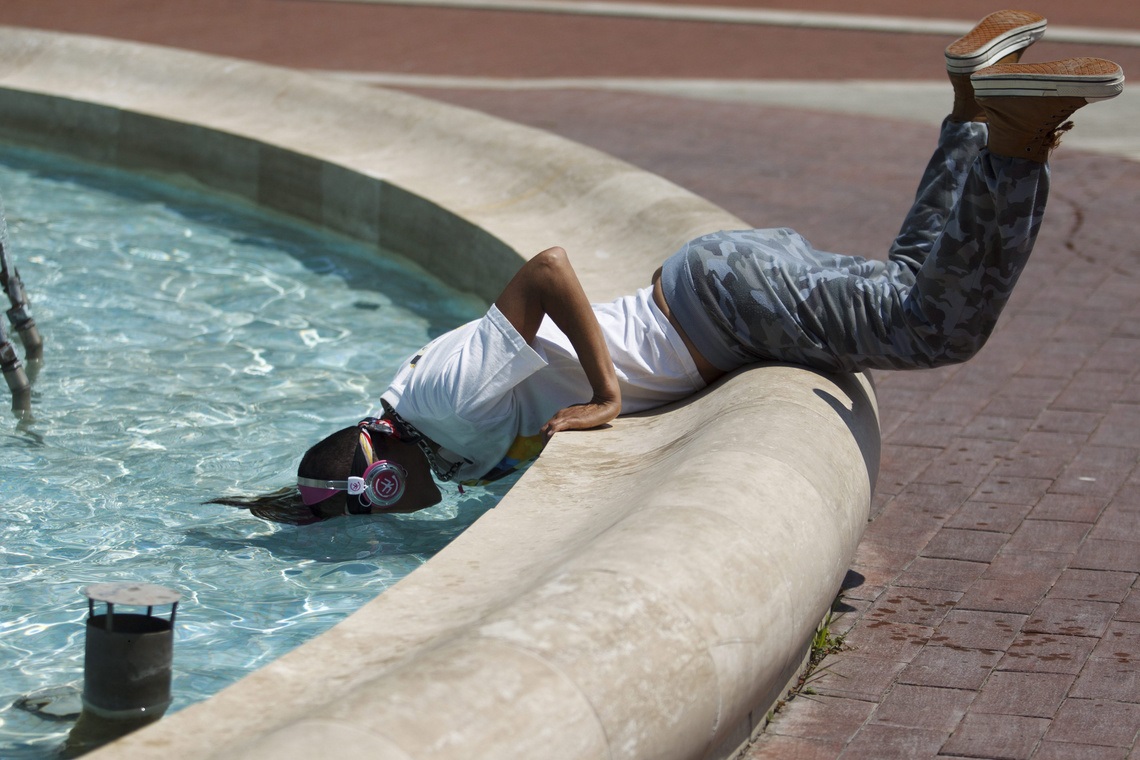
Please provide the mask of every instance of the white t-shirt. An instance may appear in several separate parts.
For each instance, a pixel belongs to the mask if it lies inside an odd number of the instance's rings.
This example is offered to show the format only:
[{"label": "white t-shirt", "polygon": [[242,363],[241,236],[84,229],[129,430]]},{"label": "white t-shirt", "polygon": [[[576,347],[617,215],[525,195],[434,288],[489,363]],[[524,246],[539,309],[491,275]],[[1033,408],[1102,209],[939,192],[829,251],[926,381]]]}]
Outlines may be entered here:
[{"label": "white t-shirt", "polygon": [[[543,446],[538,430],[561,408],[588,401],[594,393],[567,337],[548,318],[543,321],[532,348],[493,304],[485,316],[440,336],[402,365],[383,397],[406,420],[439,445],[469,461],[458,471],[457,480],[469,481],[513,467],[535,457]],[[622,396],[622,413],[643,411],[692,394],[705,385],[680,336],[653,302],[650,286],[633,295],[593,306],[614,363]]]}]

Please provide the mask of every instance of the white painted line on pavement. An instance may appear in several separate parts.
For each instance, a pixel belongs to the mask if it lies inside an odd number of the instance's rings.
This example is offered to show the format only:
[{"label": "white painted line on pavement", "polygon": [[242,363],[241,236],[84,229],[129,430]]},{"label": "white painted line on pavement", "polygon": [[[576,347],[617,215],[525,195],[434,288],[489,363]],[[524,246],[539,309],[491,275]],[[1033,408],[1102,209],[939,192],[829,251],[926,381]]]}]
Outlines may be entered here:
[{"label": "white painted line on pavement", "polygon": [[[504,78],[320,71],[316,73],[378,86],[418,89],[457,89],[514,91],[571,89],[643,93],[722,102],[741,102],[937,124],[946,116],[952,100],[949,82],[861,80],[832,81],[632,78]],[[1140,90],[1127,90],[1119,97],[1081,109],[1074,119],[1078,127],[1064,137],[1065,144],[1087,151],[1114,155],[1140,161],[1140,132],[1130,126],[1140,122]]]},{"label": "white painted line on pavement", "polygon": [[[839,30],[939,35],[955,38],[970,30],[976,22],[942,19],[748,8],[676,5],[634,2],[610,2],[603,0],[320,0],[326,2],[347,2],[384,5],[400,5],[522,12],[735,24],[744,24]],[[1140,31],[1063,26],[1050,26],[1048,32],[1049,41],[1100,45],[1140,46]]]}]

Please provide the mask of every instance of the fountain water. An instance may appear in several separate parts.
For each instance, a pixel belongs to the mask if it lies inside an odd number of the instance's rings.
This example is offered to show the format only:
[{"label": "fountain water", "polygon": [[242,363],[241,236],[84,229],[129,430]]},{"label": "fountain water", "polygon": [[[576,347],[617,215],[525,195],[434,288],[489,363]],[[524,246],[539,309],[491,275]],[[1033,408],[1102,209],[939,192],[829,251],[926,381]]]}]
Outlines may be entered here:
[{"label": "fountain water", "polygon": [[419,515],[333,522],[306,528],[270,525],[233,509],[201,503],[226,492],[258,493],[285,484],[305,448],[328,432],[366,414],[397,362],[439,333],[482,312],[483,302],[448,288],[405,261],[257,209],[150,180],[16,149],[0,151],[0,193],[10,200],[11,245],[34,292],[36,312],[50,351],[29,398],[35,417],[22,415],[14,427],[0,425],[0,489],[4,503],[0,550],[0,666],[5,674],[0,703],[0,758],[53,757],[78,712],[65,707],[81,674],[86,610],[78,591],[93,584],[139,579],[175,588],[194,604],[178,623],[172,711],[201,699],[331,626],[432,556],[498,500],[494,494],[451,492],[442,504]]}]

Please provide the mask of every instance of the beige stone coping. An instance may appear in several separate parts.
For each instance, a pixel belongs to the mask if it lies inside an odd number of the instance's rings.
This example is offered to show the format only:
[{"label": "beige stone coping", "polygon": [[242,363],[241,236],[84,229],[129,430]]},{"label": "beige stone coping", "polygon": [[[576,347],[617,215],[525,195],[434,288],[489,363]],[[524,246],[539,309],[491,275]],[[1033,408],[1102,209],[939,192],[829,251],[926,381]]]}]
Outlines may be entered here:
[{"label": "beige stone coping", "polygon": [[[429,562],[328,632],[221,692],[89,756],[93,758],[305,758],[649,758],[729,757],[756,726],[802,664],[812,633],[834,598],[862,532],[878,467],[879,438],[873,390],[863,376],[829,376],[773,365],[747,370],[670,409],[622,419],[606,430],[559,435],[504,500]],[[0,136],[137,169],[185,174],[204,184],[404,252],[454,283],[492,298],[524,256],[556,243],[567,248],[593,300],[607,299],[641,286],[663,257],[692,236],[743,222],[654,175],[549,134],[411,96],[245,62],[97,39],[0,28]]]}]

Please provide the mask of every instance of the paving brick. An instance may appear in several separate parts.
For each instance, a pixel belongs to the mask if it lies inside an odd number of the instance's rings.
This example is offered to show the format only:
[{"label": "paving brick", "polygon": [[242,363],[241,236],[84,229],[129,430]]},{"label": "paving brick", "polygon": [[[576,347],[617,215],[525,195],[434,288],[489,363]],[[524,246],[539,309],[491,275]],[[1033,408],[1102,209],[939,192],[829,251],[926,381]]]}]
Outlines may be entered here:
[{"label": "paving brick", "polygon": [[[1115,307],[1123,310],[1130,307],[1134,304],[1134,298],[1129,297],[1122,284],[1110,278],[1099,284],[1092,296],[1094,301],[1099,301],[1103,306],[1111,308]],[[1127,332],[1128,328],[1122,328],[1121,332]]]},{"label": "paving brick", "polygon": [[954,649],[978,649],[1004,652],[1017,636],[1027,616],[1007,613],[975,611],[956,608],[948,613],[930,639],[930,645],[943,646]]},{"label": "paving brick", "polygon": [[893,497],[897,492],[898,488],[892,488],[888,482],[883,482],[880,488],[880,481],[876,481],[876,485],[872,497],[869,514],[869,519],[873,520],[877,518]]},{"label": "paving brick", "polygon": [[1140,448],[1140,406],[1133,404],[1122,404],[1116,403],[1111,405],[1103,420],[1089,440],[1093,446],[1106,446],[1128,448],[1135,450]]},{"label": "paving brick", "polygon": [[936,757],[947,736],[944,732],[881,724],[869,724],[862,729],[845,749],[841,756],[843,760],[918,760]]},{"label": "paving brick", "polygon": [[943,753],[979,758],[992,758],[996,760],[1028,760],[1042,737],[1048,729],[1049,721],[1045,719],[1010,715],[981,714],[972,712],[967,715],[942,748]]},{"label": "paving brick", "polygon": [[886,570],[893,570],[886,582],[890,582],[913,560],[917,553],[916,546],[906,547],[903,542],[891,539],[889,535],[874,534],[865,536],[858,546],[854,562],[860,565],[879,568]]},{"label": "paving brick", "polygon": [[1069,432],[1031,431],[1024,436],[1011,453],[1011,461],[1019,463],[1021,474],[1050,479],[1058,477],[1064,469],[1079,453],[1087,443],[1087,435]]},{"label": "paving brick", "polygon": [[1003,393],[1023,399],[1033,399],[1040,400],[1042,409],[1063,393],[1067,383],[1063,378],[1053,378],[1037,376],[1017,375],[1008,379]]},{"label": "paving brick", "polygon": [[1135,649],[1126,657],[1090,657],[1086,662],[1071,692],[1071,697],[1133,703],[1140,702],[1140,656]]},{"label": "paving brick", "polygon": [[[972,362],[955,366],[956,372],[949,376],[938,388],[936,392],[940,398],[955,399],[974,399],[982,395],[991,396],[1007,389],[1011,379],[1022,359],[1013,357],[1011,362],[1006,354],[1013,354],[1015,350],[1002,350],[991,356],[989,361],[981,362]],[[988,348],[992,349],[1002,346],[1012,346],[1016,349],[1019,344],[1018,336],[1003,328],[1019,321],[1021,310],[1011,307],[1004,315],[1007,319],[1004,326],[1000,325],[991,338]]]},{"label": "paving brick", "polygon": [[1013,578],[982,578],[975,582],[963,595],[958,604],[958,609],[993,612],[1027,614],[1036,609],[1051,587],[1056,573],[1048,572],[1043,573],[1037,572]]},{"label": "paving brick", "polygon": [[877,530],[872,533],[870,527],[857,548],[855,561],[865,565],[895,570],[891,580],[904,570],[916,557],[920,548],[926,544],[938,529],[932,525],[932,532],[925,534],[913,542],[908,542],[904,536],[891,534],[889,530]]},{"label": "paving brick", "polygon": [[1134,744],[1140,728],[1140,705],[1101,700],[1069,699],[1064,702],[1046,734],[1046,740],[1081,744],[1098,745],[1129,748]]},{"label": "paving brick", "polygon": [[942,447],[924,446],[904,446],[886,442],[882,445],[880,469],[876,485],[876,492],[887,491],[892,494],[898,493],[917,478],[941,451]]},{"label": "paving brick", "polygon": [[1017,417],[1035,420],[1041,412],[1048,400],[1039,397],[1025,396],[1003,392],[988,397],[989,401],[980,414],[1004,417]]},{"label": "paving brick", "polygon": [[1054,599],[1079,599],[1120,603],[1128,596],[1129,590],[1138,578],[1137,573],[1130,573],[1077,569],[1065,569],[1047,596]]},{"label": "paving brick", "polygon": [[900,572],[900,568],[894,568],[889,565],[884,567],[874,551],[866,548],[861,545],[857,551],[851,570],[859,575],[859,583],[843,589],[842,593],[844,598],[853,601],[872,601],[878,598]]},{"label": "paving brick", "polygon": [[1085,368],[1090,370],[1116,373],[1135,370],[1137,358],[1140,354],[1140,341],[1132,338],[1114,336],[1107,339],[1086,361]]},{"label": "paving brick", "polygon": [[1025,505],[996,504],[983,502],[968,501],[962,505],[954,515],[945,523],[945,527],[949,528],[998,532],[1011,535],[1035,508]]},{"label": "paving brick", "polygon": [[1112,503],[1125,510],[1130,510],[1134,511],[1140,509],[1140,471],[1134,470],[1127,481],[1123,484],[1119,491],[1112,496]]},{"label": "paving brick", "polygon": [[1007,650],[1005,656],[999,665],[1000,670],[1024,672],[1041,672],[1077,675],[1081,670],[1096,644],[1097,640],[1088,637],[1064,636],[1046,634],[1020,633]]},{"label": "paving brick", "polygon": [[931,502],[915,491],[925,487],[912,484],[899,495],[890,501],[877,518],[867,525],[862,542],[909,552],[913,555],[919,547],[925,545],[940,528],[950,510],[940,510]]},{"label": "paving brick", "polygon": [[1109,329],[1101,335],[1108,335],[1105,341],[1101,343],[1085,362],[1084,369],[1109,373],[1133,374],[1137,365],[1137,357],[1140,350],[1140,342],[1133,337],[1113,336]]},{"label": "paving brick", "polygon": [[1070,354],[1057,350],[1051,352],[1043,349],[1026,361],[1019,370],[1019,373],[1039,377],[1048,377],[1071,381],[1078,372],[1078,367],[1083,363],[1084,357],[1079,355]]},{"label": "paving brick", "polygon": [[[956,424],[912,423],[908,419],[905,424],[899,425],[892,433],[891,437],[892,443],[899,445],[910,445],[929,446],[931,441],[946,441],[961,435],[962,425]],[[955,481],[946,481],[949,485]]]},{"label": "paving brick", "polygon": [[1009,538],[1006,534],[979,530],[966,530],[943,527],[927,544],[921,551],[921,556],[932,558],[940,558],[989,563],[995,556]]},{"label": "paving brick", "polygon": [[923,472],[915,481],[935,486],[964,486],[974,489],[984,482],[994,468],[1010,450],[1011,442],[999,442],[959,437],[962,429],[958,428],[952,440],[945,438],[940,440],[950,440],[946,448]]},{"label": "paving brick", "polygon": [[864,624],[879,621],[898,623],[908,623],[931,627],[937,626],[960,597],[959,593],[934,589],[902,588],[895,587],[890,589],[876,600],[863,620]]},{"label": "paving brick", "polygon": [[[1090,538],[1114,540],[1127,539],[1140,542],[1140,509],[1123,507],[1115,501],[1106,508],[1089,534]],[[1136,570],[1140,570],[1140,557],[1138,557]]]},{"label": "paving brick", "polygon": [[1034,633],[1098,637],[1105,632],[1117,609],[1116,603],[1053,598],[1047,596],[1033,612],[1023,627],[1023,632]]},{"label": "paving brick", "polygon": [[968,498],[973,490],[973,486],[962,484],[948,484],[917,481],[908,485],[892,502],[892,508],[898,513],[891,515],[895,521],[910,521],[920,525],[932,524],[939,525]]},{"label": "paving brick", "polygon": [[1004,655],[1001,651],[982,649],[965,649],[940,646],[925,646],[898,677],[898,683],[951,689],[978,690]]},{"label": "paving brick", "polygon": [[1093,651],[1081,672],[1072,692],[1073,697],[1093,699],[1104,699],[1122,702],[1140,703],[1140,623],[1115,621],[1111,623]]},{"label": "paving brick", "polygon": [[950,559],[939,559],[918,557],[895,579],[895,585],[963,592],[987,570],[988,564]]},{"label": "paving brick", "polygon": [[928,730],[935,730],[949,734],[958,724],[975,695],[972,691],[967,690],[898,684],[889,693],[878,706],[871,719],[873,723]]},{"label": "paving brick", "polygon": [[1108,412],[1114,400],[1127,386],[1130,378],[1124,373],[1095,371],[1082,371],[1077,374],[1051,404],[1052,408],[1079,411]]},{"label": "paving brick", "polygon": [[1083,539],[1090,529],[1086,523],[1028,519],[1014,533],[1009,541],[1008,548],[1014,551],[1036,551],[1062,553],[1076,553]]},{"label": "paving brick", "polygon": [[963,427],[961,434],[963,438],[976,438],[988,441],[1007,441],[1011,443],[1019,441],[1032,427],[1033,421],[1025,417],[1013,416],[998,416],[991,414],[980,414],[969,423]]},{"label": "paving brick", "polygon": [[846,635],[862,618],[871,607],[872,601],[850,598],[844,595],[842,599],[836,601],[832,607],[832,617],[829,628],[833,635]]},{"label": "paving brick", "polygon": [[1127,753],[1127,749],[1047,741],[1043,741],[1033,756],[1033,760],[1125,760]]},{"label": "paving brick", "polygon": [[[1069,451],[1019,451],[1014,452],[995,466],[991,473],[993,476],[1002,478],[1017,477],[1042,479],[1053,481],[1059,477],[1072,460],[1074,453]],[[984,497],[974,497],[980,500]]]},{"label": "paving brick", "polygon": [[871,619],[862,619],[847,635],[845,641],[847,646],[862,653],[872,654],[877,657],[905,662],[909,662],[929,639],[933,632],[933,627]]},{"label": "paving brick", "polygon": [[1094,651],[1092,656],[1105,658],[1130,659],[1134,658],[1140,661],[1140,623],[1120,621],[1111,622],[1107,629],[1101,637],[1100,642]]},{"label": "paving brick", "polygon": [[741,760],[835,760],[842,752],[845,745],[841,742],[826,742],[804,738],[767,734],[763,734],[744,753]]},{"label": "paving brick", "polygon": [[877,705],[873,702],[843,697],[820,695],[797,696],[786,704],[777,714],[764,731],[770,734],[807,738],[827,742],[847,743],[869,718]]},{"label": "paving brick", "polygon": [[1140,622],[1140,587],[1134,587],[1122,603],[1116,614],[1116,620],[1125,621]]},{"label": "paving brick", "polygon": [[1044,718],[1052,718],[1075,681],[1074,676],[1067,674],[996,671],[991,674],[970,708],[971,713],[989,713]]},{"label": "paving brick", "polygon": [[985,574],[986,578],[1028,579],[1034,576],[1049,577],[1051,584],[1069,564],[1072,558],[1071,554],[1045,551],[1024,551],[1013,549],[1008,544],[990,564]]},{"label": "paving brick", "polygon": [[849,651],[825,658],[820,669],[813,675],[812,686],[819,695],[845,697],[876,702],[887,692],[907,663],[902,661],[856,654]]},{"label": "paving brick", "polygon": [[921,405],[911,413],[908,423],[960,424],[975,417],[986,404],[986,398],[976,394],[966,397],[958,393],[956,398],[947,398],[945,394],[958,387],[956,383],[950,386],[944,386],[937,391],[929,395]]},{"label": "paving brick", "polygon": [[1136,465],[1140,450],[1131,448],[1119,448],[1104,446],[1090,446],[1083,449],[1064,470],[1049,490],[1055,493],[1065,493],[1095,496],[1111,496],[1120,488]]},{"label": "paving brick", "polygon": [[1046,409],[1039,414],[1032,425],[1033,430],[1043,432],[1052,432],[1073,433],[1087,436],[1092,434],[1100,424],[1103,418],[1103,414],[1090,412],[1058,411]]},{"label": "paving brick", "polygon": [[[1114,331],[1126,317],[1126,313],[1113,309],[1080,308],[1065,316],[1065,320],[1057,329],[1058,334],[1088,335],[1090,340],[1100,341],[1101,349],[1113,342],[1118,344],[1117,350],[1124,350],[1132,345],[1132,340],[1111,337]],[[1133,366],[1136,360],[1136,354],[1132,358]]]},{"label": "paving brick", "polygon": [[1048,477],[1039,478],[1008,476],[994,476],[985,479],[978,487],[971,499],[987,502],[1005,503],[1025,505],[1035,505],[1055,481]]},{"label": "paving brick", "polygon": [[1136,571],[1140,558],[1140,542],[1097,539],[1089,539],[1085,540],[1070,565],[1075,568],[1131,572]]},{"label": "paving brick", "polygon": [[1053,520],[1092,523],[1096,522],[1107,503],[1107,499],[1102,496],[1093,496],[1073,494],[1064,494],[1048,493],[1033,507],[1030,515],[1031,519],[1046,520]]}]

